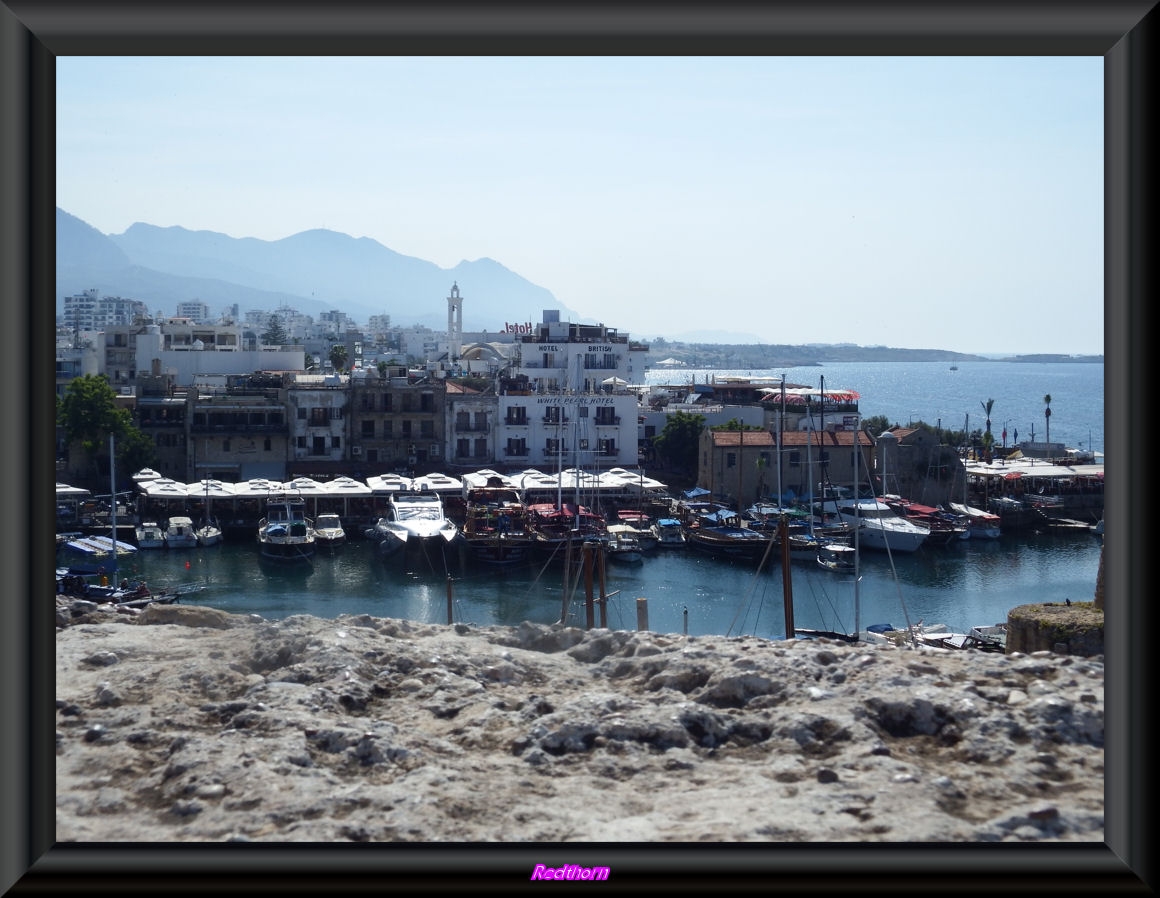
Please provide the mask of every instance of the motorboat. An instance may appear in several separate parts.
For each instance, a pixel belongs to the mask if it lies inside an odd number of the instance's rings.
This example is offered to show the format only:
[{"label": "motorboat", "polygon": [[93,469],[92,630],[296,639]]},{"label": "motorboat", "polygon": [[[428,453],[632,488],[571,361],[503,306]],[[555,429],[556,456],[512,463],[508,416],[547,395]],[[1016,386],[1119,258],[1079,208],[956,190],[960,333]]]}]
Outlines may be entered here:
[{"label": "motorboat", "polygon": [[888,505],[876,498],[862,499],[849,498],[837,502],[837,514],[844,521],[856,528],[859,547],[905,553],[917,551],[927,540],[929,532],[898,513]]},{"label": "motorboat", "polygon": [[998,539],[1001,535],[1000,523],[1001,519],[998,515],[963,503],[950,502],[948,505],[952,512],[967,516],[969,539]]},{"label": "motorboat", "polygon": [[653,524],[651,528],[656,536],[658,548],[666,549],[677,548],[685,548],[687,544],[683,523],[675,518],[658,518]]},{"label": "motorboat", "polygon": [[314,520],[315,539],[317,547],[327,547],[332,548],[344,544],[346,540],[346,533],[341,523],[340,515],[329,512],[318,514]]},{"label": "motorboat", "polygon": [[136,540],[138,549],[145,549],[164,548],[166,544],[164,531],[156,521],[143,521],[136,526]]},{"label": "motorboat", "polygon": [[607,524],[605,520],[586,506],[568,502],[548,503],[533,503],[528,506],[529,527],[533,534],[536,550],[550,558],[565,559],[568,547],[578,551],[584,542],[607,540]]},{"label": "motorboat", "polygon": [[608,524],[607,529],[607,538],[604,542],[606,557],[609,561],[621,563],[637,563],[643,561],[644,549],[635,535],[637,529],[627,524]]},{"label": "motorboat", "polygon": [[265,516],[259,521],[257,535],[261,556],[280,561],[298,562],[311,560],[316,548],[316,538],[312,521],[306,517],[304,499],[299,495],[281,493],[267,498]]},{"label": "motorboat", "polygon": [[819,567],[837,573],[853,573],[856,568],[856,555],[857,551],[854,547],[841,543],[825,543],[818,548],[816,559]]},{"label": "motorboat", "polygon": [[197,546],[198,542],[193,522],[189,516],[171,516],[166,523],[164,534],[166,547],[171,549],[192,548]]},{"label": "motorboat", "polygon": [[446,517],[441,497],[433,491],[395,492],[389,496],[387,515],[378,519],[374,525],[365,532],[367,536],[378,541],[379,552],[390,554],[407,545],[423,545],[429,543],[449,544],[460,535],[460,530],[453,521]]}]

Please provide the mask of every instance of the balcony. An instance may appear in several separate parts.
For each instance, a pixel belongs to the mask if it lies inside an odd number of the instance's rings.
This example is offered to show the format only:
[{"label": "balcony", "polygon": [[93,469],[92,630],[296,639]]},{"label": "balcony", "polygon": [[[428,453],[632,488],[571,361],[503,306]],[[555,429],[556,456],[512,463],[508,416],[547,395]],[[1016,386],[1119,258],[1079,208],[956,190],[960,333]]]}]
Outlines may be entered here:
[{"label": "balcony", "polygon": [[528,457],[530,453],[528,447],[505,447],[504,452],[505,456],[510,457]]},{"label": "balcony", "polygon": [[508,426],[527,426],[529,422],[525,415],[524,417],[508,417],[504,419],[504,424]]},{"label": "balcony", "polygon": [[569,416],[557,417],[546,415],[542,418],[542,423],[552,425],[559,425],[571,423],[571,419]]},{"label": "balcony", "polygon": [[612,416],[602,417],[598,416],[594,420],[595,425],[600,426],[619,426],[621,422],[621,417],[617,416]]}]

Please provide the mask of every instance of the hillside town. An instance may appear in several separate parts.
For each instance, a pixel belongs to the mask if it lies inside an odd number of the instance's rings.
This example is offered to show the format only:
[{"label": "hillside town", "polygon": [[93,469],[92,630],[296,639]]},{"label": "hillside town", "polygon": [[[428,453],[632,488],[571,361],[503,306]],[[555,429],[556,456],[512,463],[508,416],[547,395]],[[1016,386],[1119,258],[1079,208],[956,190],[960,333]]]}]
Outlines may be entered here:
[{"label": "hillside town", "polygon": [[[317,320],[288,308],[240,313],[236,306],[214,320],[204,302],[182,302],[172,315],[152,312],[141,301],[100,295],[95,289],[67,298],[56,336],[56,392],[62,398],[75,378],[102,374],[155,450],[153,467],[160,476],[179,481],[356,477],[488,469],[508,474],[527,470],[654,471],[676,486],[699,486],[723,501],[742,506],[776,494],[805,496],[818,476],[806,462],[811,453],[826,464],[827,477],[842,484],[879,465],[875,439],[860,426],[859,393],[842,385],[811,387],[768,378],[715,377],[704,383],[683,383],[682,363],[673,357],[653,359],[652,347],[608,326],[563,322],[556,311],[544,310],[541,321],[498,322],[495,332],[465,333],[462,326],[465,297],[454,282],[446,298],[447,331],[393,327],[385,314],[359,326],[341,312],[326,313]],[[919,495],[932,504],[948,500],[955,489],[955,477],[924,478],[923,471],[945,472],[959,455],[928,428],[894,429],[894,469],[913,482],[894,484],[903,494]],[[695,465],[678,468],[655,453],[655,440],[677,412],[700,416],[705,424]],[[57,480],[83,484],[94,476],[89,460],[57,430]],[[1026,454],[1060,458],[1064,445],[1024,444]],[[645,382],[651,370],[672,370],[674,383],[666,387]]]}]

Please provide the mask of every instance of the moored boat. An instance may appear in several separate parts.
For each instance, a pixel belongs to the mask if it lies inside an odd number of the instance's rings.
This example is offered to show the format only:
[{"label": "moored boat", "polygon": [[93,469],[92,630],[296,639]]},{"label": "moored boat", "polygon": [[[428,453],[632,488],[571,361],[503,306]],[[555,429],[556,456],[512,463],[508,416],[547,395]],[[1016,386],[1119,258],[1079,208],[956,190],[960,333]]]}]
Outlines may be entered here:
[{"label": "moored boat", "polygon": [[685,548],[687,544],[684,528],[681,522],[675,518],[663,517],[657,519],[651,528],[657,540],[657,546],[662,549]]},{"label": "moored boat", "polygon": [[342,545],[346,542],[346,532],[342,525],[340,517],[337,513],[319,513],[314,520],[315,541],[318,548],[333,548]]},{"label": "moored boat", "polygon": [[259,522],[257,536],[262,557],[278,561],[293,562],[309,561],[315,552],[316,544],[315,534],[312,523],[306,516],[304,499],[298,494],[276,493],[267,498],[266,514]]},{"label": "moored boat", "polygon": [[153,521],[143,521],[136,526],[136,540],[138,549],[165,548],[165,533],[158,523]]},{"label": "moored boat", "polygon": [[166,547],[172,549],[192,548],[197,546],[198,542],[192,519],[188,516],[178,515],[169,517],[165,527],[164,534]]},{"label": "moored boat", "polygon": [[464,478],[464,493],[465,515],[461,530],[471,559],[490,565],[510,565],[527,562],[533,546],[533,536],[528,527],[527,510],[519,491],[509,480],[493,472],[488,472],[482,483],[474,485],[470,478]]},{"label": "moored boat", "polygon": [[453,521],[446,517],[442,500],[436,492],[423,490],[392,493],[389,497],[387,515],[379,518],[375,525],[367,530],[367,536],[378,541],[377,548],[381,554],[391,555],[405,546],[421,547],[429,543],[446,545],[460,536],[460,530]]},{"label": "moored boat", "polygon": [[727,559],[754,561],[761,561],[771,549],[772,536],[763,532],[743,527],[725,525],[692,527],[687,530],[686,537],[690,546],[714,556]]}]

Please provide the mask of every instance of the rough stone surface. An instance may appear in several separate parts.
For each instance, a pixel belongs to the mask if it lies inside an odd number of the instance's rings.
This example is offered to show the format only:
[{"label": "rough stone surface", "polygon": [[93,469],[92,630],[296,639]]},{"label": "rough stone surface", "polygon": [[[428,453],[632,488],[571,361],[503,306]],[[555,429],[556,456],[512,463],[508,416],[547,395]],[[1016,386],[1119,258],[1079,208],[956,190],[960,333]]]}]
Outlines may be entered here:
[{"label": "rough stone surface", "polygon": [[325,620],[301,615],[272,622],[185,605],[130,615],[99,608],[71,618],[57,631],[57,838],[59,842],[325,842],[727,842],[1103,842],[1104,704],[1102,658],[850,646],[823,640],[775,642],[754,637],[697,637],[523,624],[517,627],[440,626],[361,616]]},{"label": "rough stone surface", "polygon": [[1048,602],[1021,605],[1008,612],[1006,651],[1029,653],[1044,650],[1087,657],[1104,655],[1104,613],[1092,602],[1074,602],[1070,604]]}]

